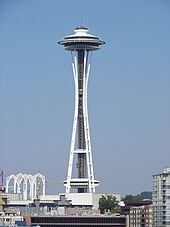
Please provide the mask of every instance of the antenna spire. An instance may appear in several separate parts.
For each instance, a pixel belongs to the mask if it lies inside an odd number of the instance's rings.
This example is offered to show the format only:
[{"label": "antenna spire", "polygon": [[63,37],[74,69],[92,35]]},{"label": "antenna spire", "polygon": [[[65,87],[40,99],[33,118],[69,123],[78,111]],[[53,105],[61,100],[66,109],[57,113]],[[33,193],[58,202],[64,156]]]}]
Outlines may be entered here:
[{"label": "antenna spire", "polygon": [[83,25],[83,12],[81,12],[81,28]]}]

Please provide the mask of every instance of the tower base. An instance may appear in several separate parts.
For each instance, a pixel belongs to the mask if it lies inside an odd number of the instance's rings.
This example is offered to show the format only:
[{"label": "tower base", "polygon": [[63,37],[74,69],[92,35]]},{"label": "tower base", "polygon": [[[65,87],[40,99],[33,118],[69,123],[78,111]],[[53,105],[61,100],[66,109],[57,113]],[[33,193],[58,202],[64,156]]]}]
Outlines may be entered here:
[{"label": "tower base", "polygon": [[[87,192],[90,187],[89,186],[90,183],[88,178],[81,178],[83,179],[79,178],[74,178],[69,181],[71,182],[66,181],[68,180],[64,181],[64,186],[67,187],[71,187],[73,189],[85,189]],[[95,180],[94,179],[94,187],[99,186],[99,181]],[[92,184],[93,182],[91,182],[91,186]]]}]

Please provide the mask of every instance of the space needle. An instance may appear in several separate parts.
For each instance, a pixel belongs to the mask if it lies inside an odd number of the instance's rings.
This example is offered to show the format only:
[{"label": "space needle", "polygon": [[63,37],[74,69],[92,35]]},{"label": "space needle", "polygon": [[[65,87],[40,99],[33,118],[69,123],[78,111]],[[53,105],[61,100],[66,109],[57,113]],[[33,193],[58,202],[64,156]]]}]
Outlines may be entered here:
[{"label": "space needle", "polygon": [[84,26],[80,26],[74,30],[74,34],[69,36],[65,37],[58,42],[60,45],[64,45],[65,49],[71,52],[72,66],[75,85],[75,104],[73,125],[70,152],[68,167],[67,180],[63,182],[66,189],[66,194],[73,192],[84,193],[95,193],[95,187],[99,185],[99,181],[95,180],[94,177],[91,142],[88,116],[87,99],[87,92],[91,61],[92,52],[99,49],[105,42],[99,38],[95,36],[90,34],[88,29]]}]

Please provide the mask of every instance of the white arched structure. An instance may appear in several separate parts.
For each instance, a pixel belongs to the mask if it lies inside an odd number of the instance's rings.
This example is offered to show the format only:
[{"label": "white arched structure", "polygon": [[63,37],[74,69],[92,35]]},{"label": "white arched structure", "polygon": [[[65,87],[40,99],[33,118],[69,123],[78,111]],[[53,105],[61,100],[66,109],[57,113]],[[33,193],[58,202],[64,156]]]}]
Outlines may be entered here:
[{"label": "white arched structure", "polygon": [[18,173],[20,174],[15,175],[11,175],[6,178],[6,193],[9,193],[9,184],[12,179],[14,180],[13,183],[13,193],[18,193],[18,194],[22,193],[23,197],[23,200],[27,200],[31,199],[32,200],[36,198],[41,195],[44,197],[45,195],[45,187],[46,189],[45,182],[45,176],[40,173],[36,173],[35,175]]},{"label": "white arched structure", "polygon": [[9,191],[9,183],[13,178],[14,182],[13,189],[14,191],[12,192],[16,193],[16,176],[15,175],[11,175],[7,177],[6,180],[6,193],[10,192]]},{"label": "white arched structure", "polygon": [[33,176],[34,178],[34,186],[33,191],[34,195],[38,196],[37,195],[41,196],[40,195],[41,191],[41,182],[42,184],[42,194],[44,198],[45,194],[45,187],[46,189],[45,182],[45,176],[39,173],[38,173]]}]

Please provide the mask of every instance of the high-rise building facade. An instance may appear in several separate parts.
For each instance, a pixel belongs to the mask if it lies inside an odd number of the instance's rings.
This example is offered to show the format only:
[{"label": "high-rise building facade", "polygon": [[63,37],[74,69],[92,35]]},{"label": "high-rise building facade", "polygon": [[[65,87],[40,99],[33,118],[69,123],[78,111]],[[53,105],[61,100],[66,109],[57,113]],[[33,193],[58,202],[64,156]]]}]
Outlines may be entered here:
[{"label": "high-rise building facade", "polygon": [[165,227],[170,226],[170,168],[165,168],[162,173],[157,174],[153,175],[152,185],[153,185],[152,193],[153,209],[153,227]]}]

